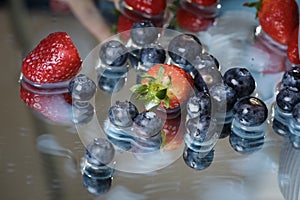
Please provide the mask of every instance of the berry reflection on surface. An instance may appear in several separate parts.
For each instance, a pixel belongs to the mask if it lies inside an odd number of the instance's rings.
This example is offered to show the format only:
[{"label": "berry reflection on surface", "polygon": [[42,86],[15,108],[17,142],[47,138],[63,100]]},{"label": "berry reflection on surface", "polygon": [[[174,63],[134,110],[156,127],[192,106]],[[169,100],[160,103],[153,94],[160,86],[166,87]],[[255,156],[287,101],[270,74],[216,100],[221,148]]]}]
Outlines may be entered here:
[{"label": "berry reflection on surface", "polygon": [[294,67],[284,73],[278,87],[278,92],[276,96],[276,100],[272,108],[273,109],[272,120],[272,127],[275,133],[288,138],[295,148],[300,148],[299,141],[300,134],[299,127],[299,113],[300,91],[300,70],[298,67]]},{"label": "berry reflection on surface", "polygon": [[87,147],[85,156],[81,164],[82,179],[84,187],[91,193],[95,195],[99,195],[108,192],[111,186],[113,177],[114,169],[107,166],[113,159],[115,152],[113,145],[107,140],[102,138],[95,138]]}]

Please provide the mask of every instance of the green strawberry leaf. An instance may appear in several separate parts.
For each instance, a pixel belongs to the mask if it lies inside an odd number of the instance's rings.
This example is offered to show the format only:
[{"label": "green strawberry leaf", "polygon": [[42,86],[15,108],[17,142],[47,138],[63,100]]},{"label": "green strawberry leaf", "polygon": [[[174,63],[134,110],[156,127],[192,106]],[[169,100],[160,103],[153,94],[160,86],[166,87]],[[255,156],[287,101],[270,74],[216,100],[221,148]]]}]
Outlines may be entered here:
[{"label": "green strawberry leaf", "polygon": [[130,88],[131,91],[137,94],[143,94],[147,92],[148,88],[148,86],[144,84],[137,84],[133,86]]},{"label": "green strawberry leaf", "polygon": [[162,89],[156,92],[156,97],[161,100],[165,99],[167,94],[167,88],[163,88],[165,89]]}]

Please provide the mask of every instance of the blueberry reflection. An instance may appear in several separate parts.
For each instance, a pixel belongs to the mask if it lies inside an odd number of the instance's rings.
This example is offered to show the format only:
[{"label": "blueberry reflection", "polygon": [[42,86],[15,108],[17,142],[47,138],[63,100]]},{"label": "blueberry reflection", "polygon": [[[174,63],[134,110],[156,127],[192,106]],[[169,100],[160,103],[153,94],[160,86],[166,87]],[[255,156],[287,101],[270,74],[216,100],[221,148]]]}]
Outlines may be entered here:
[{"label": "blueberry reflection", "polygon": [[111,187],[113,177],[105,178],[102,179],[96,178],[91,177],[85,174],[83,174],[82,177],[83,185],[87,190],[89,192],[95,195],[100,195],[105,193],[109,191]]},{"label": "blueberry reflection", "polygon": [[229,137],[229,141],[232,148],[237,152],[243,154],[250,154],[259,151],[263,146],[265,141],[265,137],[253,138],[244,138],[234,133],[231,133]]},{"label": "blueberry reflection", "polygon": [[83,125],[89,123],[92,119],[94,115],[94,109],[93,105],[89,102],[74,101],[72,109],[73,109],[73,122],[77,125]]},{"label": "blueberry reflection", "polygon": [[209,167],[211,164],[214,158],[214,149],[213,149],[208,152],[200,152],[190,149],[192,148],[185,147],[183,154],[183,159],[186,165],[196,170],[203,170]]},{"label": "blueberry reflection", "polygon": [[113,159],[115,154],[115,150],[112,144],[108,140],[101,138],[96,138],[87,146],[81,169],[83,182],[84,187],[91,193],[97,195],[102,194],[108,191],[111,185],[114,169],[108,166],[107,166]]},{"label": "blueberry reflection", "polygon": [[113,76],[104,74],[100,74],[98,78],[98,85],[101,90],[105,92],[111,94],[120,91],[123,87],[124,86],[126,81],[126,77],[120,76]]}]

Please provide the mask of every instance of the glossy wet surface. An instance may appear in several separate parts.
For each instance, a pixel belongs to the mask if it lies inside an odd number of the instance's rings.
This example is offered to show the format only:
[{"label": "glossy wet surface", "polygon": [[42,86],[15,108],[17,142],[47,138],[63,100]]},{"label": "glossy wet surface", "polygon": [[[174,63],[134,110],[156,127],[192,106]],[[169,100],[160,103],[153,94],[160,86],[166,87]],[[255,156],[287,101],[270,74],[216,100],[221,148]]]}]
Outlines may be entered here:
[{"label": "glossy wet surface", "polygon": [[[3,7],[0,12],[1,30],[0,41],[1,45],[0,52],[2,62],[1,85],[1,126],[2,130],[0,136],[0,175],[1,199],[60,199],[64,200],[73,199],[163,199],[244,200],[252,199],[259,200],[270,199],[274,200],[299,199],[299,174],[298,170],[300,151],[294,148],[288,139],[274,133],[270,127],[263,141],[250,141],[250,145],[237,137],[227,137],[218,140],[214,148],[214,152],[197,163],[203,166],[202,170],[195,170],[188,166],[185,161],[188,160],[192,167],[196,165],[192,157],[181,156],[165,168],[145,174],[135,174],[117,170],[113,174],[113,179],[103,181],[92,179],[82,175],[81,170],[85,151],[85,147],[75,126],[65,121],[58,123],[47,120],[38,113],[31,110],[20,98],[20,86],[18,82],[22,58],[39,40],[50,32],[61,30],[67,31],[73,39],[76,46],[78,46],[80,54],[84,59],[97,44],[90,34],[83,29],[76,19],[69,15],[57,15],[44,11],[30,11],[25,23],[28,28],[23,35],[25,39],[18,42],[20,38],[14,31],[8,9]],[[228,57],[221,58],[222,53],[211,45],[210,51],[224,63],[228,64]],[[252,150],[249,154],[240,153],[243,149],[231,145],[239,142]],[[208,34],[204,34],[203,42],[208,43]],[[269,100],[270,89],[268,93],[260,92]],[[250,25],[256,22],[248,18]],[[234,60],[238,64],[245,60]],[[263,75],[259,73],[261,80],[265,80]],[[278,81],[278,74],[272,74]],[[26,33],[29,39],[26,41]],[[99,110],[104,104],[100,104]],[[99,191],[105,193],[100,195]]]}]

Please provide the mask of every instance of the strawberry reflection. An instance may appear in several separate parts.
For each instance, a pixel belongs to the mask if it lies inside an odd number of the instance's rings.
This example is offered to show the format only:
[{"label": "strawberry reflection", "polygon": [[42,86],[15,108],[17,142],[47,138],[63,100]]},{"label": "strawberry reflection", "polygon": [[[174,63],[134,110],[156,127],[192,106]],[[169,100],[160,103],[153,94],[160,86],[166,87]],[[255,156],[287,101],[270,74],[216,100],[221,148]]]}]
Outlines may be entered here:
[{"label": "strawberry reflection", "polygon": [[86,124],[93,118],[94,112],[94,107],[88,102],[73,102],[72,106],[72,98],[67,88],[58,88],[48,89],[38,88],[33,86],[22,80],[20,86],[20,97],[23,102],[32,109],[33,112],[37,114],[39,118],[47,122],[64,125],[70,125],[74,123],[78,125]]},{"label": "strawberry reflection", "polygon": [[175,118],[167,118],[163,126],[162,133],[163,141],[162,148],[165,150],[174,150],[180,147],[183,142],[185,130],[184,120],[185,120],[181,115]]},{"label": "strawberry reflection", "polygon": [[71,124],[72,120],[71,119],[71,110],[72,108],[71,103],[72,99],[66,88],[48,89],[37,88],[29,84],[22,80],[20,90],[20,97],[23,102],[27,105],[44,120],[51,122],[62,124]]}]

